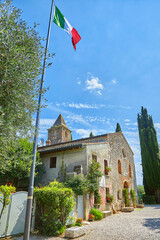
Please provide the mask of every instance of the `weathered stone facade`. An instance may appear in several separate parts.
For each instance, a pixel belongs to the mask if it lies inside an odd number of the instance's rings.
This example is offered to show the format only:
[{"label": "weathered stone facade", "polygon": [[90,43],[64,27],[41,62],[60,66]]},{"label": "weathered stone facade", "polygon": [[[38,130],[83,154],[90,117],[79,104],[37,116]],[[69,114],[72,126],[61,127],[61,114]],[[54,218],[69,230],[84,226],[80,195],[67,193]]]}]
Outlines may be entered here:
[{"label": "weathered stone facade", "polygon": [[[51,181],[52,181],[58,177],[58,173],[61,171],[62,161],[66,166],[66,172],[69,174],[73,174],[73,172],[77,171],[77,173],[87,174],[88,166],[92,163],[93,157],[100,163],[103,175],[99,182],[99,191],[102,197],[102,202],[100,208],[102,210],[108,210],[112,206],[106,202],[106,192],[113,196],[113,204],[115,209],[119,210],[123,207],[122,194],[123,187],[137,191],[136,186],[136,179],[134,162],[133,153],[122,132],[118,132],[116,133],[106,134],[89,138],[80,139],[75,141],[63,142],[47,146],[40,147],[38,150],[45,166],[46,173],[43,179],[42,183],[46,184]],[[94,202],[94,198],[93,196],[84,203],[85,208],[84,215],[86,219],[89,211],[89,208],[93,206]],[[112,170],[107,173],[104,171],[106,166],[107,166]],[[51,159],[57,161],[52,164],[57,164],[51,167]]]},{"label": "weathered stone facade", "polygon": [[51,142],[51,144],[55,144],[63,142],[71,141],[71,130],[69,130],[61,114],[60,114],[53,126],[49,129],[48,130],[48,140],[52,141]]}]

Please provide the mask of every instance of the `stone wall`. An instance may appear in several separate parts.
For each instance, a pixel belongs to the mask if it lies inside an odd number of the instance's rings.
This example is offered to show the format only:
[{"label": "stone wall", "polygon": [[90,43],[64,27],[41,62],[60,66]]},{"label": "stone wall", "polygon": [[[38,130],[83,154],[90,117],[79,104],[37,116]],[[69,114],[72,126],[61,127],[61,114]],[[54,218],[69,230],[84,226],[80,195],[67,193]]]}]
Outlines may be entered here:
[{"label": "stone wall", "polygon": [[[83,170],[82,171],[83,174],[86,174],[86,152],[85,148],[79,148],[81,149],[69,150],[58,152],[49,153],[41,154],[41,158],[45,168],[45,173],[42,180],[42,183],[45,184],[58,178],[58,173],[60,172],[62,164],[62,162],[63,160],[65,165],[66,164],[67,169],[67,173],[73,173],[75,165],[81,165]],[[52,157],[56,157],[56,168],[50,168],[50,158]]]},{"label": "stone wall", "polygon": [[66,127],[62,125],[58,126],[54,126],[49,129],[48,130],[48,140],[52,141],[51,142],[51,144],[55,144],[63,142],[71,141],[71,131]]},{"label": "stone wall", "polygon": [[[111,172],[109,173],[109,177],[108,181],[106,178],[106,185],[111,185],[110,190],[111,188],[111,193],[114,197],[114,203],[117,208],[121,208],[122,198],[122,190],[124,187],[124,183],[128,184],[129,189],[133,188],[136,192],[136,184],[135,167],[134,162],[133,153],[126,140],[123,135],[121,133],[117,134],[109,134],[108,136],[108,140],[110,147],[110,154],[109,165],[111,169]],[[118,160],[120,160],[122,168],[122,173],[118,173]],[[129,163],[131,167],[131,178],[129,175]],[[119,192],[119,198],[121,199],[118,199],[118,190]]]}]

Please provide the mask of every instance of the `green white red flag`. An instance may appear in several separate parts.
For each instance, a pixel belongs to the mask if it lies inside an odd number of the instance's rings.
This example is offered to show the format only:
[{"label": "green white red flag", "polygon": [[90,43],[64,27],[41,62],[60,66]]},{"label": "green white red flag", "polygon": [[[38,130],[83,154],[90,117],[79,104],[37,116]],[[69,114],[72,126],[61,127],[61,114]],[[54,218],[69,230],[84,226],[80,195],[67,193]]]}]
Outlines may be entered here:
[{"label": "green white red flag", "polygon": [[76,45],[81,39],[81,38],[79,34],[76,29],[71,26],[71,25],[60,11],[55,5],[54,16],[53,22],[57,25],[63,29],[70,35],[72,39],[72,43],[75,50],[76,50]]}]

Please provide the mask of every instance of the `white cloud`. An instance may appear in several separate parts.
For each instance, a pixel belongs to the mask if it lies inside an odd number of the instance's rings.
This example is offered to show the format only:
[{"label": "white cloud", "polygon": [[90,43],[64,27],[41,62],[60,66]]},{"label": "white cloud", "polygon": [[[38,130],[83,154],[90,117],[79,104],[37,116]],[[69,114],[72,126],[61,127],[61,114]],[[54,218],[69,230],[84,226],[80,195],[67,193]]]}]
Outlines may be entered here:
[{"label": "white cloud", "polygon": [[157,128],[159,131],[160,127],[160,123],[156,123],[154,124],[155,128]]},{"label": "white cloud", "polygon": [[103,108],[106,106],[103,104],[89,104],[81,103],[77,103],[71,102],[73,103],[68,103],[62,102],[64,103],[56,103],[56,106],[59,106],[57,107],[61,106],[80,109],[82,108],[83,109],[98,109]]},{"label": "white cloud", "polygon": [[116,80],[115,78],[111,80],[111,83],[114,85],[118,84],[117,83],[117,78]]},{"label": "white cloud", "polygon": [[86,83],[87,87],[85,87],[89,90],[98,89],[103,89],[103,85],[100,83],[99,82],[99,78],[98,77],[96,78],[92,77],[91,80],[86,80]]},{"label": "white cloud", "polygon": [[56,119],[40,119],[40,124],[41,126],[45,125],[50,126],[54,124],[55,120]]},{"label": "white cloud", "polygon": [[[91,132],[90,130],[82,129],[75,129],[75,132],[81,136],[83,138],[89,137],[89,135]],[[92,133],[93,133],[94,132],[92,132]]]},{"label": "white cloud", "polygon": [[75,132],[81,136],[81,138],[84,138],[89,137],[90,133],[92,132],[94,136],[95,136],[107,133],[106,130],[100,129],[74,129]]},{"label": "white cloud", "polygon": [[[69,111],[62,109],[59,108],[54,106],[52,103],[49,103],[47,107],[50,110],[54,112],[57,112],[62,114],[65,115],[64,118],[66,122],[70,123],[74,122],[84,124],[84,125],[90,127],[88,126],[92,126],[87,122],[86,122],[82,115],[75,114]],[[56,106],[60,106],[60,104],[56,104]],[[64,104],[66,104],[65,102]]]},{"label": "white cloud", "polygon": [[102,95],[101,90],[103,90],[104,87],[103,86],[100,82],[98,77],[93,77],[92,75],[91,80],[87,79],[86,82],[86,89],[90,91],[91,92],[95,92],[99,95]]},{"label": "white cloud", "polygon": [[99,89],[97,92],[98,95],[102,95],[101,91]]},{"label": "white cloud", "polygon": [[133,122],[125,122],[125,125],[128,126],[138,126],[137,122],[131,123]]},{"label": "white cloud", "polygon": [[77,84],[80,85],[81,83],[81,81],[78,81]]},{"label": "white cloud", "polygon": [[123,120],[126,122],[130,122],[130,120],[128,119]]}]

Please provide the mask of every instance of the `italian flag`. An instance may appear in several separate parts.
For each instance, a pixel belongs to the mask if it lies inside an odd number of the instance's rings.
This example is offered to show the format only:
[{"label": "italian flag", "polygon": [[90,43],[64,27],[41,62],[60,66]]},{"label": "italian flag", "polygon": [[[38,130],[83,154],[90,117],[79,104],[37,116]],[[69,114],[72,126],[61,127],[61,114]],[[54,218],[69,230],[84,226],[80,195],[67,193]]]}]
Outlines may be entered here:
[{"label": "italian flag", "polygon": [[76,45],[81,39],[80,35],[79,34],[75,28],[73,28],[67,20],[56,6],[55,5],[54,16],[53,22],[57,25],[63,29],[70,35],[72,39],[72,43],[75,50],[76,50]]}]

